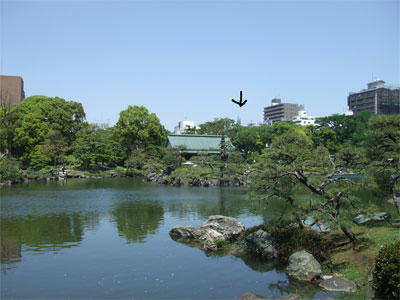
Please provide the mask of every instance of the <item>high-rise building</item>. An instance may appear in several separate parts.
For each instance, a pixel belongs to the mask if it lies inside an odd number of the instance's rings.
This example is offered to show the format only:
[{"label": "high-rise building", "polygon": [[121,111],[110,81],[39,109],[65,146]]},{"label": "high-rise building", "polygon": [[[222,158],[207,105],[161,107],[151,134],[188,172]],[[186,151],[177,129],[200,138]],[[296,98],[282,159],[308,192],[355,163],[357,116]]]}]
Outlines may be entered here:
[{"label": "high-rise building", "polygon": [[197,127],[195,127],[195,125],[194,121],[190,121],[184,120],[185,121],[180,121],[177,126],[175,126],[174,130],[174,134],[182,134],[185,130],[189,128],[193,128],[197,129]]},{"label": "high-rise building", "polygon": [[304,109],[303,105],[294,104],[290,103],[282,103],[280,98],[274,98],[271,102],[271,106],[265,107],[264,108],[264,122],[267,123],[275,123],[273,122],[284,120],[288,121],[292,121],[293,117],[297,116],[299,111]]},{"label": "high-rise building", "polygon": [[16,76],[10,76],[0,75],[0,105],[14,105],[20,103],[25,97],[24,86],[22,77]]},{"label": "high-rise building", "polygon": [[348,103],[349,109],[353,111],[355,115],[356,114],[364,110],[368,110],[375,114],[396,114],[400,113],[400,88],[391,86],[385,86],[385,81],[381,80],[376,80],[367,84],[368,88],[356,93],[349,93],[348,99]]}]

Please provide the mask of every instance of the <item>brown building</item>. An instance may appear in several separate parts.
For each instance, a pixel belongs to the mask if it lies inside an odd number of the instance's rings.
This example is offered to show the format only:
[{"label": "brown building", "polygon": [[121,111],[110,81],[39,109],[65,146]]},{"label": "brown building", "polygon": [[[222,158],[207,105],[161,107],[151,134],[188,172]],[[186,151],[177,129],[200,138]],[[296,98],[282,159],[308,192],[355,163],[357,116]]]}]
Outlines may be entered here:
[{"label": "brown building", "polygon": [[286,121],[292,121],[293,117],[297,116],[300,110],[304,110],[304,106],[302,105],[295,104],[289,103],[282,103],[280,98],[274,98],[271,102],[271,106],[265,107],[264,110],[264,122],[268,124],[275,123],[273,122],[285,120]]},{"label": "brown building", "polygon": [[20,103],[25,97],[23,81],[22,77],[18,76],[8,76],[0,75],[0,105],[14,105]]}]

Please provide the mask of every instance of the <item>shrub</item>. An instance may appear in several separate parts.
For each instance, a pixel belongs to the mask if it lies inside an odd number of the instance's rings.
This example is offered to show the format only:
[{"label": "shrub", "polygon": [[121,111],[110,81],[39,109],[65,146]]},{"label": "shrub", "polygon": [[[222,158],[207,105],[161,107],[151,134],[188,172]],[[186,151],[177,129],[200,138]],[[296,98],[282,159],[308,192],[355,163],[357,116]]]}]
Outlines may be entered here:
[{"label": "shrub", "polygon": [[329,258],[333,245],[331,241],[327,239],[324,235],[312,229],[308,228],[301,229],[297,227],[272,227],[267,230],[273,237],[275,241],[277,241],[275,246],[279,254],[279,257],[283,260],[287,260],[291,254],[297,251],[304,250],[312,254],[317,260],[321,262]]},{"label": "shrub", "polygon": [[376,291],[376,293],[379,298],[390,299],[399,299],[400,293],[400,241],[396,241],[396,242],[386,245],[380,250],[376,258],[375,269],[373,273],[373,281],[372,285]]},{"label": "shrub", "polygon": [[15,180],[20,181],[23,179],[23,175],[21,171],[20,170],[20,165],[18,161],[16,159],[10,158],[6,156],[2,156],[1,158],[0,156],[0,182],[4,182],[8,180]]}]

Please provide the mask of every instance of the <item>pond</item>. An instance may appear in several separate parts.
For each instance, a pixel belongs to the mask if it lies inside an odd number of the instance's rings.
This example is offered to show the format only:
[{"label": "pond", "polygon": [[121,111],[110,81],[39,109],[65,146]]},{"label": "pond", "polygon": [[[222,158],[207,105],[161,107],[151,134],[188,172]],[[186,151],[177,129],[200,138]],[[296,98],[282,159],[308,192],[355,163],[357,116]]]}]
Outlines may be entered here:
[{"label": "pond", "polygon": [[139,179],[117,178],[113,179],[69,179],[65,181],[40,183],[36,182],[1,188],[1,298],[65,298],[120,299],[125,298],[160,299],[229,299],[240,298],[247,291],[270,298],[296,293],[308,298],[336,297],[337,295],[323,292],[311,285],[300,284],[287,278],[283,268],[270,263],[266,263],[253,256],[236,257],[232,256],[208,256],[200,250],[173,241],[167,232],[175,225],[198,225],[204,222],[209,215],[219,214],[234,217],[248,227],[266,222],[277,212],[273,209],[264,215],[256,213],[252,204],[246,199],[246,188],[234,188],[172,187],[164,185],[144,183]]}]

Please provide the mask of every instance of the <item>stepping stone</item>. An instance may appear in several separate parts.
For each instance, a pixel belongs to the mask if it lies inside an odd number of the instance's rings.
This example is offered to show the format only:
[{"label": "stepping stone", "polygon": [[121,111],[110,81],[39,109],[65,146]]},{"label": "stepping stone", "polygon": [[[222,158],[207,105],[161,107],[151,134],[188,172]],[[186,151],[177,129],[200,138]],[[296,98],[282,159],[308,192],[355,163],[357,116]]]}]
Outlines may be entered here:
[{"label": "stepping stone", "polygon": [[333,278],[322,280],[319,285],[319,286],[328,291],[335,292],[353,292],[357,291],[357,285],[352,281],[347,279],[335,277],[331,277]]}]

